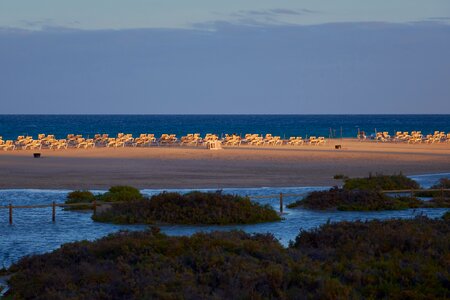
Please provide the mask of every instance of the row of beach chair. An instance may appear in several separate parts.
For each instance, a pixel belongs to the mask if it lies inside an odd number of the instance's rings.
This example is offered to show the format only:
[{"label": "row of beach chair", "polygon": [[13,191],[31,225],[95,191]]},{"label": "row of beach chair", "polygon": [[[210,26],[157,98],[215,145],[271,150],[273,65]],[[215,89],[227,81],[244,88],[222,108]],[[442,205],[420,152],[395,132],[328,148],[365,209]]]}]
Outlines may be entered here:
[{"label": "row of beach chair", "polygon": [[387,132],[377,132],[375,138],[376,141],[385,142],[400,142],[412,144],[423,143],[429,144],[440,143],[450,143],[450,133],[440,132],[442,131],[436,131],[432,134],[423,135],[421,131],[413,131],[410,133],[405,131],[405,132],[398,131],[392,136]]},{"label": "row of beach chair", "polygon": [[206,145],[213,143],[216,145],[233,146],[247,145],[256,146],[270,146],[287,145],[296,146],[309,144],[310,145],[321,145],[326,143],[325,138],[312,136],[305,140],[301,137],[291,137],[287,140],[283,139],[279,136],[274,136],[271,134],[262,135],[256,134],[247,134],[243,137],[236,134],[227,134],[222,138],[215,134],[209,133],[202,138],[199,133],[191,133],[178,139],[175,134],[163,134],[157,139],[154,134],[141,134],[135,138],[131,134],[119,133],[116,137],[111,137],[107,134],[97,134],[92,138],[86,138],[78,134],[69,134],[63,139],[58,139],[53,135],[39,134],[36,140],[31,136],[18,136],[16,140],[8,140],[4,141],[0,135],[0,150],[11,150],[62,149],[74,148],[79,149],[85,149],[99,147],[113,148],[124,147],[143,147],[165,145],[193,146]]}]

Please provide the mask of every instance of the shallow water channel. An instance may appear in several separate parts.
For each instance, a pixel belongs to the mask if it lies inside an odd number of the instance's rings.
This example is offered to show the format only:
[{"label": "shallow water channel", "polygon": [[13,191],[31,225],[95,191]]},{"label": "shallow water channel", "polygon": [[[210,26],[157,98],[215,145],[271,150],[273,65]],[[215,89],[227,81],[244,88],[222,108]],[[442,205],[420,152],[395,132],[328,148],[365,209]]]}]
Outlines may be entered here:
[{"label": "shallow water channel", "polygon": [[[14,209],[13,214],[13,225],[8,224],[8,209],[0,209],[0,267],[6,267],[26,255],[48,252],[57,248],[64,243],[82,240],[93,240],[114,232],[125,229],[130,230],[141,230],[148,227],[144,225],[116,225],[92,222],[90,212],[81,212],[65,211],[60,208],[56,209],[56,223],[51,221],[51,208],[37,208],[35,209]],[[413,209],[398,211],[368,212],[322,212],[285,208],[284,220],[279,222],[250,225],[216,226],[187,226],[183,225],[161,226],[162,231],[170,235],[190,235],[196,232],[203,231],[225,230],[240,229],[250,233],[271,233],[285,245],[297,236],[299,231],[314,228],[329,221],[334,222],[345,220],[358,220],[400,218],[411,218],[421,214],[434,218],[442,216],[448,209]],[[49,204],[53,201],[63,203],[69,190],[50,190],[12,189],[10,190],[0,190],[0,207],[9,204],[22,205]],[[284,205],[288,204],[297,200],[311,191],[316,190],[326,189],[330,187],[291,187],[287,188],[255,188],[223,189],[225,193],[254,196],[277,195],[281,192],[288,194],[301,194],[298,196],[284,197]],[[442,177],[450,177],[450,173],[415,176],[410,177],[416,180],[424,187],[429,187]],[[274,198],[254,199],[259,203],[272,205],[275,209],[279,210],[279,197],[275,196]],[[142,193],[148,195],[157,194],[163,190],[155,190],[143,189]],[[172,191],[187,192],[190,190],[169,190]]]}]

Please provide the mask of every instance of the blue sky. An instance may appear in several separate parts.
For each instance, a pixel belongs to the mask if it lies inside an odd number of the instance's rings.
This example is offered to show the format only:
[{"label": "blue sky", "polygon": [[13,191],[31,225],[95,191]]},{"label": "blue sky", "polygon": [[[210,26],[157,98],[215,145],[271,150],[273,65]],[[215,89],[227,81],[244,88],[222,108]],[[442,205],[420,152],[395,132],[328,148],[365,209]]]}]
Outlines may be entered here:
[{"label": "blue sky", "polygon": [[194,0],[186,1],[103,0],[99,1],[25,0],[0,0],[0,113],[53,113],[177,114],[238,113],[336,114],[355,113],[450,113],[450,0],[411,0],[367,1],[358,0],[271,1],[267,0],[233,1]]}]

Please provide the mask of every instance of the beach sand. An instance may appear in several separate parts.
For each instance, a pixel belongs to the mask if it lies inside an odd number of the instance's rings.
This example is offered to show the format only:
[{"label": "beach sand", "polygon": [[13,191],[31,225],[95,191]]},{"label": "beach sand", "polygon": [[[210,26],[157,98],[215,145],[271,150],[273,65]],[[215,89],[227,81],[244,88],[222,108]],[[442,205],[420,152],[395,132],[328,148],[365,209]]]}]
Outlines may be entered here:
[{"label": "beach sand", "polygon": [[[334,174],[343,174],[349,176],[367,176],[370,172],[388,174],[402,172],[407,175],[450,172],[450,144],[415,145],[386,143],[365,142],[361,143],[355,140],[345,139],[332,141],[325,145],[321,146],[234,147],[212,152],[201,147],[193,148],[176,146],[166,147],[134,148],[107,148],[55,150],[40,150],[43,158],[37,159],[32,157],[33,151],[0,152],[1,188],[80,189],[104,189],[117,184],[130,185],[140,188],[205,188],[250,187],[325,186],[341,184],[340,180],[333,180]],[[334,150],[334,144],[342,144],[342,150]]]}]

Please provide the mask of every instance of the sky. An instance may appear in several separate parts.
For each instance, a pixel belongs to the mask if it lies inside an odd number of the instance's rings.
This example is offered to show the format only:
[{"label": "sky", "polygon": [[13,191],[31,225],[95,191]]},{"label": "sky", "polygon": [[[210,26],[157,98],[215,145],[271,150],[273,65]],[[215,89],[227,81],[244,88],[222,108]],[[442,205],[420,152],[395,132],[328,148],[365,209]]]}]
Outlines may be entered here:
[{"label": "sky", "polygon": [[197,113],[285,113],[290,114],[337,113],[450,113],[450,0],[401,0],[379,1],[347,0],[248,0],[244,1],[186,0],[75,0],[0,0],[0,113],[140,113],[144,114]]}]

